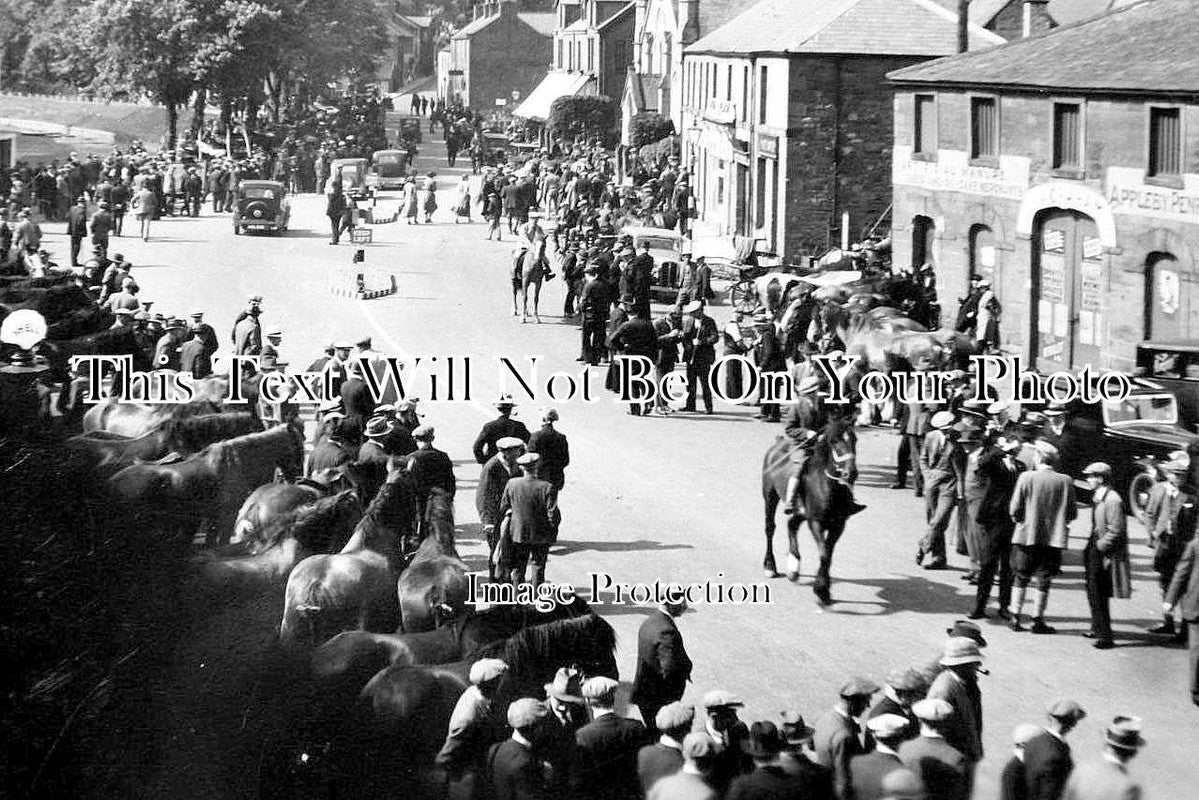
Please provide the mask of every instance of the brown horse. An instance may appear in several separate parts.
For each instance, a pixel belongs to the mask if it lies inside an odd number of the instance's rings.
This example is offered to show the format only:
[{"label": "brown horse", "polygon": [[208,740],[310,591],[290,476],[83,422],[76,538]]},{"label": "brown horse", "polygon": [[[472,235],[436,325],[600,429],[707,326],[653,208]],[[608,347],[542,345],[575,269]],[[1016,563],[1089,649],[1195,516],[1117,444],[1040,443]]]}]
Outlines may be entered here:
[{"label": "brown horse", "polygon": [[189,458],[131,465],[114,474],[108,481],[111,496],[121,509],[190,541],[197,528],[204,529],[209,544],[228,543],[239,507],[255,488],[274,479],[276,469],[281,470],[285,479],[297,477],[302,467],[303,451],[303,429],[298,421],[265,431],[218,442]]},{"label": "brown horse", "polygon": [[448,492],[436,487],[431,489],[426,505],[424,525],[425,537],[416,554],[398,579],[397,591],[401,612],[401,632],[411,633],[431,630],[461,612],[467,601],[469,588],[466,566],[457,553],[454,536],[453,498]]},{"label": "brown horse", "polygon": [[355,481],[348,477],[344,469],[336,468],[320,471],[312,476],[300,479],[293,483],[269,483],[255,489],[242,505],[237,514],[232,539],[232,543],[241,543],[251,548],[258,547],[264,531],[269,530],[275,518],[289,513],[300,507],[344,489],[353,488],[357,491]]},{"label": "brown horse", "polygon": [[402,567],[402,543],[415,530],[416,482],[403,468],[398,458],[389,462],[387,480],[374,499],[350,540],[338,554],[311,556],[300,563],[292,572],[287,582],[284,611],[280,629],[280,641],[286,647],[317,646],[345,630],[393,631],[400,622],[395,582]]},{"label": "brown horse", "polygon": [[[833,419],[827,426],[810,452],[800,475],[800,491],[809,529],[818,547],[819,566],[813,582],[813,590],[822,606],[831,604],[830,573],[833,552],[849,518],[853,501],[852,485],[856,478],[855,438],[852,427],[840,419]],[[762,488],[765,510],[766,551],[763,567],[768,577],[778,577],[772,542],[775,529],[775,514],[781,498],[785,497],[789,479],[796,466],[790,456],[795,444],[787,437],[781,435],[765,454],[762,470]],[[793,582],[799,580],[800,556],[797,534],[803,518],[792,514],[787,521],[789,551],[787,575]]]},{"label": "brown horse", "polygon": [[95,459],[95,467],[103,472],[113,472],[138,461],[152,461],[160,459],[170,453],[189,454],[198,452],[213,443],[262,430],[262,425],[253,414],[242,412],[234,412],[168,419],[151,431],[134,439],[103,431],[95,431],[75,436],[67,440],[65,447],[91,454]]},{"label": "brown horse", "polygon": [[82,429],[84,433],[103,431],[133,438],[143,436],[171,420],[222,412],[220,405],[208,402],[169,404],[145,404],[129,403],[117,400],[105,400],[90,407],[83,415]]},{"label": "brown horse", "polygon": [[[524,251],[519,259],[520,281],[519,293],[521,322],[526,323],[528,314],[529,289],[533,288],[533,318],[536,323],[540,323],[539,314],[539,300],[540,290],[545,276],[549,271],[548,262],[544,254],[544,241],[540,247],[532,247]],[[517,292],[514,287],[514,306]]]}]

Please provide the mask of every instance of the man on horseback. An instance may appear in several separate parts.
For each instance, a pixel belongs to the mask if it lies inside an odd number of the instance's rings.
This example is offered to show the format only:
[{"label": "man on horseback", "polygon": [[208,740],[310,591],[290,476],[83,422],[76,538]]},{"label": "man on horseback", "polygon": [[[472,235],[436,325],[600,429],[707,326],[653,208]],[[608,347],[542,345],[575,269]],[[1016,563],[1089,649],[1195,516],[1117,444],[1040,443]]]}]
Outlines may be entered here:
[{"label": "man on horseback", "polygon": [[[788,482],[784,508],[784,514],[803,517],[806,513],[800,497],[801,477],[808,456],[829,424],[831,416],[822,398],[823,379],[819,375],[809,374],[800,383],[796,403],[789,407],[784,420],[785,433],[795,444],[790,456],[793,466]],[[855,501],[851,504],[850,515],[863,511],[865,506]]]}]

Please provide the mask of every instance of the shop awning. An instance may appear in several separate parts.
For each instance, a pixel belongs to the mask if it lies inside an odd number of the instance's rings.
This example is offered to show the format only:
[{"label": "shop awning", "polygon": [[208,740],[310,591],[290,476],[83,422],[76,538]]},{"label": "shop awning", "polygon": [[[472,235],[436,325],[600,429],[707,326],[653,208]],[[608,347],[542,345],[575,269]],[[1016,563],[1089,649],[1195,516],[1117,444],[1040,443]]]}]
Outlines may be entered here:
[{"label": "shop awning", "polygon": [[572,96],[578,94],[591,79],[590,75],[585,74],[558,72],[550,72],[545,77],[525,100],[513,112],[513,116],[543,122],[547,120],[550,108],[554,100],[564,96]]}]

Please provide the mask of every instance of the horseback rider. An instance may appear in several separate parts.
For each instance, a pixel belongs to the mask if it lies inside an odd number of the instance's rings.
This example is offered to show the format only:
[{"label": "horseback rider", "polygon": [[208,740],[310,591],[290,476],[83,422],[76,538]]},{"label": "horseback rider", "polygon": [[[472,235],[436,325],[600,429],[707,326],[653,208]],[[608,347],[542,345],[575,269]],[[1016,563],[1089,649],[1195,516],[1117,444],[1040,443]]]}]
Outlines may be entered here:
[{"label": "horseback rider", "polygon": [[[517,229],[517,243],[514,253],[514,274],[520,274],[522,270],[523,259],[528,251],[533,250],[536,254],[539,262],[544,263],[544,258],[547,236],[540,224],[540,215],[536,212],[530,212],[528,221],[521,223]],[[546,266],[544,278],[547,280],[554,275]]]},{"label": "horseback rider", "polygon": [[[806,514],[800,495],[802,471],[810,452],[814,447],[833,416],[843,416],[831,414],[823,399],[827,388],[823,377],[817,374],[810,374],[801,380],[795,404],[789,406],[784,421],[785,434],[795,442],[795,447],[791,450],[790,459],[794,466],[788,480],[784,509],[785,514],[802,517]],[[851,504],[850,515],[863,511],[866,506],[855,501]]]}]

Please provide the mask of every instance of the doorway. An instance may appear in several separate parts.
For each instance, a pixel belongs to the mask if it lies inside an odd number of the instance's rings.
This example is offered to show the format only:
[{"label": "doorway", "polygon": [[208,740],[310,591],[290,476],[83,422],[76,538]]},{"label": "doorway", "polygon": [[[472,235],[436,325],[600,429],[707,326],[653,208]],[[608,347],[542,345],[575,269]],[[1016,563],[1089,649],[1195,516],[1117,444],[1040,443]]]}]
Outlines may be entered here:
[{"label": "doorway", "polygon": [[1032,288],[1032,360],[1042,372],[1074,369],[1083,365],[1099,363],[1106,329],[1103,305],[1105,275],[1103,251],[1094,219],[1077,212],[1054,209],[1045,213],[1036,228]]}]

